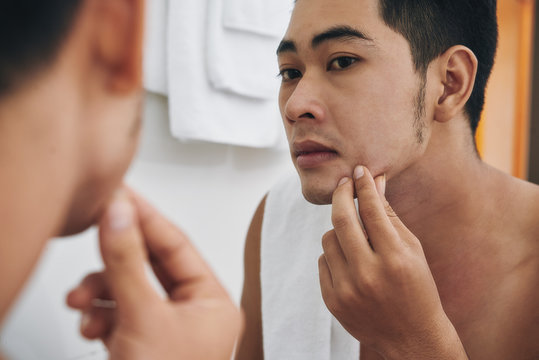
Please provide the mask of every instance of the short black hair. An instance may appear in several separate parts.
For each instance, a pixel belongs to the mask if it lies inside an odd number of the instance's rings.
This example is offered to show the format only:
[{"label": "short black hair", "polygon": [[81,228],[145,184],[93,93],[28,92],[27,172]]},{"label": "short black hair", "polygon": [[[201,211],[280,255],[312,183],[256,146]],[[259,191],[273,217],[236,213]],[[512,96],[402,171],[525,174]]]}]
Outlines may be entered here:
[{"label": "short black hair", "polygon": [[498,41],[498,28],[496,10],[497,5],[496,0],[379,0],[380,11],[383,21],[391,28],[405,37],[410,44],[413,60],[417,71],[425,74],[430,63],[452,46],[461,45],[468,47],[478,59],[478,68],[475,85],[470,98],[465,106],[465,110],[470,122],[472,134],[475,134],[485,102],[485,89],[493,67]]},{"label": "short black hair", "polygon": [[0,98],[13,91],[23,84],[26,80],[51,63],[55,58],[74,21],[75,16],[83,0],[0,0]]}]

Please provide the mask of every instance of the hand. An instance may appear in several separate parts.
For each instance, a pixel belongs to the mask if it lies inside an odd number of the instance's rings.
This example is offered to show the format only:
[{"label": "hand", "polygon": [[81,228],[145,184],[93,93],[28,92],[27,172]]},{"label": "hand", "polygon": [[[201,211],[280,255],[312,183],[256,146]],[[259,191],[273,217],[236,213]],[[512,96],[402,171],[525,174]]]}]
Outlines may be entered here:
[{"label": "hand", "polygon": [[[125,193],[113,199],[100,223],[100,246],[105,268],[103,272],[87,276],[78,287],[71,291],[67,297],[68,305],[82,312],[81,334],[90,339],[102,338],[109,351],[111,360],[184,359],[230,359],[235,341],[241,329],[241,314],[184,234],[159,214],[141,198],[134,194],[129,199]],[[161,296],[148,280],[145,268],[148,252],[153,269],[165,291],[167,296]]]},{"label": "hand", "polygon": [[[323,298],[328,308],[348,332],[364,345],[371,347],[387,359],[463,359],[467,358],[455,330],[443,310],[438,292],[419,240],[404,226],[385,199],[385,176],[373,179],[367,168],[358,167],[354,173],[355,180],[343,179],[333,194],[332,219],[334,229],[325,234],[322,240],[324,253],[319,260],[320,280]],[[359,210],[359,218],[354,202],[354,190],[357,195]]]}]

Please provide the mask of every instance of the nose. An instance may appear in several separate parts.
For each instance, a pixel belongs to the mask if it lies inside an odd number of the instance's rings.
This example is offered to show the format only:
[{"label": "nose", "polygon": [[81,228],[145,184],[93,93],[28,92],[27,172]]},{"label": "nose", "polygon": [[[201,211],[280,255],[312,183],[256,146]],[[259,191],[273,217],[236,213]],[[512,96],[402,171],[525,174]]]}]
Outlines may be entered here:
[{"label": "nose", "polygon": [[319,121],[324,118],[325,112],[319,88],[316,85],[315,79],[310,79],[304,76],[298,83],[288,96],[284,94],[285,99],[284,115],[287,122],[291,124],[301,121],[311,120],[315,121]]}]

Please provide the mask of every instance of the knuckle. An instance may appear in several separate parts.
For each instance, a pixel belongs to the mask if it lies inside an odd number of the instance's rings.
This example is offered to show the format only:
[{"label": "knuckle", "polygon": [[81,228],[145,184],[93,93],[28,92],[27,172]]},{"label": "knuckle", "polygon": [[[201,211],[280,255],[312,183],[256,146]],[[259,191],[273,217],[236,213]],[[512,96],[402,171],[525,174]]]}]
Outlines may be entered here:
[{"label": "knuckle", "polygon": [[365,177],[361,177],[363,178],[357,179],[356,178],[355,183],[356,191],[361,192],[368,191],[371,186],[370,182],[366,181],[364,181]]},{"label": "knuckle", "polygon": [[325,256],[323,253],[318,259],[318,264],[319,268],[320,268],[326,265],[326,261]]},{"label": "knuckle", "polygon": [[387,261],[386,266],[389,271],[394,275],[399,276],[406,274],[409,269],[409,261],[406,261],[403,256],[391,256]]},{"label": "knuckle", "polygon": [[341,285],[337,287],[337,292],[339,300],[340,305],[351,305],[355,303],[357,298],[357,293],[354,287],[347,283]]},{"label": "knuckle", "polygon": [[350,226],[351,222],[351,218],[348,215],[344,214],[332,214],[332,222],[335,228],[341,229]]},{"label": "knuckle", "polygon": [[345,314],[346,305],[342,300],[339,295],[340,294],[334,293],[336,294],[332,294],[325,299],[326,306],[327,306],[331,313],[337,317],[339,317],[343,314]]},{"label": "knuckle", "polygon": [[322,294],[324,302],[332,314],[336,314],[340,310],[340,306],[333,293],[328,291],[326,291],[322,293]]},{"label": "knuckle", "polygon": [[132,232],[126,232],[126,233],[111,238],[106,235],[101,234],[100,246],[104,261],[108,264],[125,263],[137,255],[140,250],[142,240],[138,236],[138,235]]},{"label": "knuckle", "polygon": [[413,281],[417,274],[417,269],[414,267],[417,263],[413,258],[408,256],[405,256],[400,258],[394,257],[389,260],[386,265],[387,273],[394,283],[399,286],[406,286],[412,281]]},{"label": "knuckle", "polygon": [[164,237],[170,239],[170,241],[165,241],[155,242],[152,247],[151,252],[151,261],[154,263],[166,263],[180,253],[183,253],[190,245],[187,239],[180,233],[175,234],[170,234],[170,236]]},{"label": "knuckle", "polygon": [[322,245],[324,250],[325,250],[335,241],[336,237],[335,231],[333,230],[332,230],[325,233],[322,238]]},{"label": "knuckle", "polygon": [[113,246],[106,248],[106,255],[104,258],[105,262],[111,264],[123,264],[129,262],[133,256],[135,252],[132,247],[124,246]]},{"label": "knuckle", "polygon": [[359,210],[362,219],[367,222],[371,222],[376,221],[380,218],[379,214],[375,206],[373,205],[362,205],[364,206],[360,206],[360,212]]},{"label": "knuckle", "polygon": [[360,291],[364,294],[368,294],[370,296],[374,295],[378,293],[380,284],[379,283],[376,276],[372,273],[361,273],[357,278],[357,286],[362,290]]}]

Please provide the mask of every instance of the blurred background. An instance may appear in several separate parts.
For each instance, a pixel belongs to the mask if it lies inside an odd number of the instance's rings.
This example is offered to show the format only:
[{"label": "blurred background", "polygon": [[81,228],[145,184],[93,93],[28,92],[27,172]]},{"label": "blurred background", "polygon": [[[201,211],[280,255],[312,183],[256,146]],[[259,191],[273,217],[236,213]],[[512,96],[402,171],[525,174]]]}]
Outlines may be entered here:
[{"label": "blurred background", "polygon": [[[243,245],[250,219],[258,203],[278,178],[293,170],[282,131],[276,98],[279,84],[275,50],[286,28],[293,0],[272,0],[264,3],[246,0],[150,0],[148,4],[145,55],[145,76],[146,102],[143,133],[138,153],[125,181],[145,196],[187,233],[217,274],[235,301],[239,303],[243,278]],[[539,60],[539,34],[534,20],[538,15],[534,0],[498,0],[500,38],[497,59],[487,91],[487,104],[477,136],[478,148],[485,161],[510,174],[539,183]],[[78,315],[64,307],[64,296],[86,273],[101,270],[95,228],[75,237],[51,241],[41,261],[0,334],[0,346],[11,360],[99,360],[108,358],[100,342],[86,342],[78,336]]]}]

